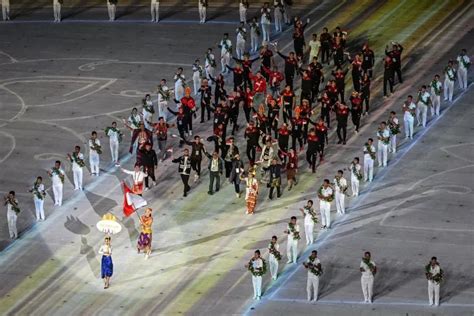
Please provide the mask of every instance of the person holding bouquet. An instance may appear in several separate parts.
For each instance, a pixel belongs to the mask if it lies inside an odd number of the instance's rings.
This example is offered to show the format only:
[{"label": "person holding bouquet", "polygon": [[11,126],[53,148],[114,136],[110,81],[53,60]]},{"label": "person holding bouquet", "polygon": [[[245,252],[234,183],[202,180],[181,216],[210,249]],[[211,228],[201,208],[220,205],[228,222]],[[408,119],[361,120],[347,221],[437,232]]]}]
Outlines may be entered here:
[{"label": "person holding bouquet", "polygon": [[98,132],[94,131],[91,133],[91,137],[89,140],[89,149],[90,147],[89,158],[90,166],[92,175],[99,176],[99,174],[100,154],[102,154],[102,150],[101,146],[100,141],[97,137],[97,133]]},{"label": "person holding bouquet", "polygon": [[297,259],[298,242],[301,237],[300,236],[300,231],[299,226],[297,223],[297,218],[294,216],[292,216],[289,223],[288,222],[287,230],[283,231],[288,235],[287,250],[287,255],[288,259],[287,263],[296,263]]},{"label": "person holding bouquet", "polygon": [[320,201],[320,211],[321,215],[322,229],[329,229],[331,223],[330,212],[331,204],[334,199],[334,191],[330,184],[329,179],[324,179],[323,183],[318,191],[318,197]]},{"label": "person holding bouquet", "polygon": [[250,259],[249,263],[244,266],[251,272],[252,276],[252,281],[254,292],[254,299],[259,300],[261,299],[262,277],[266,272],[266,261],[262,258],[259,250],[256,250],[253,257]]},{"label": "person holding bouquet", "polygon": [[313,250],[310,256],[307,261],[302,264],[308,270],[307,289],[307,297],[308,301],[316,302],[318,298],[319,282],[319,278],[322,273],[322,269],[320,261],[317,257],[317,251]]},{"label": "person holding bouquet", "polygon": [[279,250],[279,245],[277,241],[278,240],[277,236],[272,236],[271,242],[270,243],[268,247],[269,255],[270,272],[271,274],[272,280],[276,280],[277,278],[278,272],[279,262],[281,259],[281,254]]},{"label": "person holding bouquet", "polygon": [[[440,284],[443,279],[443,270],[441,269],[436,257],[432,257],[430,263],[425,266],[425,275],[428,281],[428,293],[430,307],[431,305],[439,306],[439,300]],[[433,298],[433,293],[434,295],[434,301]]]},{"label": "person holding bouquet", "polygon": [[374,277],[377,271],[376,263],[371,259],[371,253],[367,251],[364,255],[360,264],[360,271],[362,275],[361,278],[361,284],[364,297],[364,303],[372,303]]}]

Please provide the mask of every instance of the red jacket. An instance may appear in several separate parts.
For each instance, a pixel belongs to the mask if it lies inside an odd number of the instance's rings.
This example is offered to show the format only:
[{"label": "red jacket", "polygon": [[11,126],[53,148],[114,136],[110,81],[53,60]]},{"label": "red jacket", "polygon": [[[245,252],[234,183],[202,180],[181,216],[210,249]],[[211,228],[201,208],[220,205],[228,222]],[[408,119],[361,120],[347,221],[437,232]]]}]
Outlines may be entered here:
[{"label": "red jacket", "polygon": [[188,108],[189,110],[193,110],[195,107],[195,102],[193,98],[192,97],[188,97],[184,96],[180,101],[181,101],[181,105]]}]

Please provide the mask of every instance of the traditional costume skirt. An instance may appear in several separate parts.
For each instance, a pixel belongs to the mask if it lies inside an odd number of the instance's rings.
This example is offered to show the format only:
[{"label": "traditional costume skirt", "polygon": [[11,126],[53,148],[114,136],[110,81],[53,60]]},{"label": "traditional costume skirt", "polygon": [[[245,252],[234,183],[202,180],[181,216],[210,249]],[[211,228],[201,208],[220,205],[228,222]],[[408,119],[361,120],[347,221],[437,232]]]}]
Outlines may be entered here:
[{"label": "traditional costume skirt", "polygon": [[256,192],[252,190],[253,191],[248,192],[246,201],[247,205],[247,209],[252,212],[254,211],[256,205],[257,199],[257,194]]},{"label": "traditional costume skirt", "polygon": [[138,182],[140,183],[134,183],[132,187],[132,191],[134,194],[141,195],[143,194],[143,187],[144,183],[142,182]]},{"label": "traditional costume skirt", "polygon": [[152,234],[151,233],[147,233],[141,232],[138,239],[137,244],[138,249],[143,250],[149,247],[151,247],[152,238]]},{"label": "traditional costume skirt", "polygon": [[294,180],[296,175],[296,169],[288,168],[287,169],[287,180]]},{"label": "traditional costume skirt", "polygon": [[110,256],[104,256],[106,255],[102,256],[101,267],[101,272],[102,278],[109,277],[111,277],[113,273],[113,266],[112,257]]}]

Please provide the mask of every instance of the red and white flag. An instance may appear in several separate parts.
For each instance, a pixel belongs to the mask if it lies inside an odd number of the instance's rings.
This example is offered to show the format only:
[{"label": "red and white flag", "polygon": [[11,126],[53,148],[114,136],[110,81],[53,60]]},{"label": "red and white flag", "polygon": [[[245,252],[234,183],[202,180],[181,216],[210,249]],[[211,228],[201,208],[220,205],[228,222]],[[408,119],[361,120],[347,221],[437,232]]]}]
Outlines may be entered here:
[{"label": "red and white flag", "polygon": [[134,194],[133,193],[131,189],[127,186],[125,182],[122,182],[124,196],[123,209],[124,215],[127,217],[134,213],[136,209],[140,209],[139,208],[147,205],[147,202],[141,196]]}]

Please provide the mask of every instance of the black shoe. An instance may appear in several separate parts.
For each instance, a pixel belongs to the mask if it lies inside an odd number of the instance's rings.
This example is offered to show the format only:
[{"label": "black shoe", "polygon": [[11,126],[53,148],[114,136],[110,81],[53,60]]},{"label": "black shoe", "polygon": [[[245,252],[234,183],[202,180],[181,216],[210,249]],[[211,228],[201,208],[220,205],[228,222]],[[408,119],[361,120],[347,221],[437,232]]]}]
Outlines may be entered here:
[{"label": "black shoe", "polygon": [[272,200],[273,198],[273,196],[269,196],[269,199]]},{"label": "black shoe", "polygon": [[216,192],[219,192],[219,189],[217,187]]},{"label": "black shoe", "polygon": [[186,197],[187,196],[187,192],[184,192],[183,195],[183,197]]},{"label": "black shoe", "polygon": [[201,120],[200,123],[204,123],[204,120]]},{"label": "black shoe", "polygon": [[280,195],[277,195],[277,198],[280,198],[281,197],[281,193]]},{"label": "black shoe", "polygon": [[336,143],[338,144],[342,144],[342,141],[340,140]]},{"label": "black shoe", "polygon": [[346,141],[343,141],[343,145],[346,145]]},{"label": "black shoe", "polygon": [[207,195],[213,195],[213,192],[211,191],[206,192],[209,194]]}]

